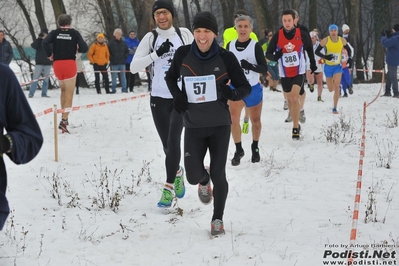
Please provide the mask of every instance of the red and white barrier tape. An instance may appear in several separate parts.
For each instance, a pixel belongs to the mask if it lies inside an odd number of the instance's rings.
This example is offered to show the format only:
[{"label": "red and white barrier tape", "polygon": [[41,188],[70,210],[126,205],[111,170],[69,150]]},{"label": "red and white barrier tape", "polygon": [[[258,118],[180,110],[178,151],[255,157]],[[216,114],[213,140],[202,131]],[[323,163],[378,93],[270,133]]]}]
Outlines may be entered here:
[{"label": "red and white barrier tape", "polygon": [[[110,70],[102,71],[84,70],[82,71],[77,71],[77,73],[101,73],[105,72],[112,73],[117,73],[121,72],[122,73],[127,73],[131,71],[129,70],[118,70],[114,71]],[[28,81],[29,82],[24,82],[20,83],[20,87],[25,86],[37,81],[44,80],[44,79],[49,77],[55,74],[53,73],[52,73],[48,76],[44,77]],[[140,72],[146,72],[148,71],[144,69],[144,70]],[[18,73],[16,72],[15,72],[13,73]]]},{"label": "red and white barrier tape", "polygon": [[384,70],[376,70],[362,69],[353,69],[353,71],[366,72],[371,72],[380,73],[384,73]]},{"label": "red and white barrier tape", "polygon": [[[359,207],[361,195],[362,180],[363,168],[364,161],[363,160],[365,155],[366,125],[366,111],[368,107],[378,99],[383,87],[385,75],[383,70],[382,73],[382,80],[379,92],[378,92],[376,97],[372,101],[368,103],[364,102],[363,109],[362,133],[361,140],[358,174],[356,185],[356,192],[354,204],[354,208],[352,218],[352,226],[350,234],[349,250],[351,250],[351,247],[354,247],[357,236],[357,226],[359,215]],[[348,260],[347,265],[353,265],[353,258],[349,256]]]},{"label": "red and white barrier tape", "polygon": [[[95,107],[102,106],[110,104],[114,104],[120,102],[126,102],[131,100],[135,100],[141,98],[147,97],[150,93],[145,93],[136,96],[132,96],[127,98],[124,98],[102,102],[80,106],[75,106],[61,109],[57,109],[57,114],[61,113],[77,111],[83,109],[89,109]],[[36,118],[37,117],[41,116],[46,115],[53,112],[54,108],[48,108],[41,112],[34,114]]]},{"label": "red and white barrier tape", "polygon": [[44,77],[28,81],[29,82],[24,82],[20,83],[20,86],[25,86],[30,84],[34,82],[36,82],[42,80],[43,80],[50,77],[50,75],[45,77]]}]

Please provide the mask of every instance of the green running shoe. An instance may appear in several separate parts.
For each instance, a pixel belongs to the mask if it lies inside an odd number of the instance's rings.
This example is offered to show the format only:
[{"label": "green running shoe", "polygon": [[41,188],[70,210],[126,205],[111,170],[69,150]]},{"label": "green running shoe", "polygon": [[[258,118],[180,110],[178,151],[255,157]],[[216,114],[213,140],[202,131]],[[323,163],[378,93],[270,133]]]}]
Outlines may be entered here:
[{"label": "green running shoe", "polygon": [[162,193],[160,201],[158,203],[158,207],[162,208],[166,208],[171,206],[173,199],[173,195],[171,191],[167,189],[164,188],[162,191]]},{"label": "green running shoe", "polygon": [[180,167],[181,172],[180,175],[177,175],[174,181],[174,188],[175,194],[177,198],[183,198],[185,194],[184,176],[184,168],[182,167]]},{"label": "green running shoe", "polygon": [[313,93],[314,91],[314,84],[310,84],[309,87],[310,92]]}]

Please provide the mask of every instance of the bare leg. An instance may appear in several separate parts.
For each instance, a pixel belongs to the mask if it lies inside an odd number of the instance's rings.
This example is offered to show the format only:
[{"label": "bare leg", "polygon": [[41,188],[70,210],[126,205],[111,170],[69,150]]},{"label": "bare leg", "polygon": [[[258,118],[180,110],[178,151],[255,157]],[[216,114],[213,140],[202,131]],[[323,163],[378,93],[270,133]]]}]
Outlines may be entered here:
[{"label": "bare leg", "polygon": [[232,136],[235,144],[236,143],[241,142],[241,131],[240,120],[241,112],[244,106],[244,102],[242,101],[229,101],[229,107],[232,121],[231,130]]},{"label": "bare leg", "polygon": [[334,100],[334,107],[337,107],[338,105],[338,101],[340,97],[340,83],[342,75],[342,73],[336,73],[338,74],[334,74],[332,80],[333,78],[333,82]]},{"label": "bare leg", "polygon": [[[61,107],[62,109],[70,107],[72,107],[72,104],[75,86],[76,78],[76,76],[70,79],[59,81],[59,83],[61,90],[61,95],[60,99],[61,103]],[[62,118],[64,119],[68,119],[69,113],[70,112],[67,112],[62,114]]]},{"label": "bare leg", "polygon": [[306,73],[306,78],[308,82],[309,85],[314,84],[314,75],[313,73],[312,75],[310,70],[307,70]]},{"label": "bare leg", "polygon": [[289,110],[291,114],[293,124],[293,128],[298,128],[299,126],[299,117],[300,109],[299,94],[301,87],[297,85],[293,85],[291,92],[285,94],[288,101],[288,104]]},{"label": "bare leg", "polygon": [[316,75],[316,79],[318,88],[318,96],[321,97],[323,88],[323,75],[324,74],[320,73]]},{"label": "bare leg", "polygon": [[261,132],[261,126],[262,128],[261,121],[261,115],[263,103],[263,101],[258,104],[258,105],[248,108],[249,114],[251,120],[252,126],[252,132],[253,140],[255,141],[259,141],[260,136]]},{"label": "bare leg", "polygon": [[306,91],[301,95],[299,95],[300,109],[304,109],[304,106],[306,98]]}]

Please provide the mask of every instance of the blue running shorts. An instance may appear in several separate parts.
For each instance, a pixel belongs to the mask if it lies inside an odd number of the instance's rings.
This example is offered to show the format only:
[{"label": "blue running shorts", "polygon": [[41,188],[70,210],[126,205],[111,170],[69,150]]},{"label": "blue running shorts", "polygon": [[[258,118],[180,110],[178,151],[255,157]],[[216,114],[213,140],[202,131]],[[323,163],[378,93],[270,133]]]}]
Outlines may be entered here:
[{"label": "blue running shorts", "polygon": [[342,73],[342,66],[340,65],[341,64],[332,66],[325,64],[324,69],[324,71],[326,78],[332,78],[334,74]]}]

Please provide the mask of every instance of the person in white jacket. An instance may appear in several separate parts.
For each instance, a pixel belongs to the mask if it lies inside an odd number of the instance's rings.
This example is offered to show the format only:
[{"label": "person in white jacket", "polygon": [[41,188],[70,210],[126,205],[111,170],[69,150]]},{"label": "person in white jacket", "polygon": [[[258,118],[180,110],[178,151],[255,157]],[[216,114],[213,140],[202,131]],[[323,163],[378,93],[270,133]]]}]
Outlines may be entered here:
[{"label": "person in white jacket", "polygon": [[[321,57],[315,55],[315,60],[317,68],[314,72],[315,73],[311,73],[310,67],[310,63],[307,62],[307,67],[306,78],[308,82],[310,90],[312,93],[314,90],[314,84],[316,80],[317,86],[317,92],[318,94],[317,101],[322,102],[323,102],[322,97],[321,99],[323,87],[324,61]],[[314,52],[317,48],[319,44],[319,40],[317,32],[311,30],[310,35],[313,46],[313,47]]]},{"label": "person in white jacket", "polygon": [[172,2],[165,0],[159,0],[154,3],[152,10],[154,19],[157,26],[155,30],[147,33],[138,46],[130,67],[130,71],[134,74],[151,65],[151,75],[152,81],[150,103],[154,123],[162,143],[165,154],[166,180],[158,207],[170,207],[173,199],[173,194],[182,199],[185,193],[184,178],[184,169],[180,166],[181,150],[181,134],[183,127],[183,119],[181,114],[177,113],[173,106],[173,98],[169,90],[165,81],[165,76],[170,66],[174,54],[178,47],[192,43],[194,38],[191,32],[186,28],[173,28],[174,8]]}]

